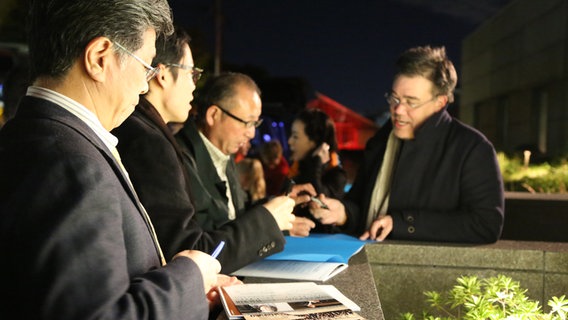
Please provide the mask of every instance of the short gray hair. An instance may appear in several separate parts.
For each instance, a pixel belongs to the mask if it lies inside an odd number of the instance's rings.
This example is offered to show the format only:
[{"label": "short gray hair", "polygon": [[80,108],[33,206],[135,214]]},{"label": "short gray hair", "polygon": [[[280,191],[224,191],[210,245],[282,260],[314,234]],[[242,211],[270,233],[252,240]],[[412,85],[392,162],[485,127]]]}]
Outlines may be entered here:
[{"label": "short gray hair", "polygon": [[65,75],[73,64],[82,54],[88,43],[97,37],[103,36],[119,43],[129,50],[135,51],[142,47],[143,34],[149,29],[154,29],[158,35],[173,33],[172,12],[166,0],[33,0],[29,13],[29,26],[28,33],[30,57],[31,79],[35,79],[39,76],[47,76],[55,78]]},{"label": "short gray hair", "polygon": [[229,102],[238,94],[237,87],[240,86],[244,86],[255,92],[260,96],[261,95],[261,91],[254,80],[247,75],[235,72],[226,72],[212,78],[210,78],[196,94],[194,101],[196,117],[196,121],[199,127],[203,127],[206,123],[205,118],[206,113],[209,108],[214,105],[221,105],[229,111],[235,107]]}]

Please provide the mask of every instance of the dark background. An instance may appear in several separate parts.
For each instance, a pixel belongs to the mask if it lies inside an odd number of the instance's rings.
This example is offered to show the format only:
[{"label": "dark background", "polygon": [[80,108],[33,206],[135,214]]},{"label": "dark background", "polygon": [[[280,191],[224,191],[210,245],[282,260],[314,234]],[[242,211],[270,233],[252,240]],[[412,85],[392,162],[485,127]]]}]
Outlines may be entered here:
[{"label": "dark background", "polygon": [[[387,110],[382,94],[390,89],[394,63],[400,53],[410,47],[421,45],[445,46],[449,56],[454,62],[460,75],[461,41],[485,20],[493,15],[510,0],[351,0],[325,0],[321,1],[305,0],[248,0],[242,1],[226,0],[221,2],[222,22],[222,46],[223,70],[231,69],[246,72],[255,76],[256,81],[263,77],[305,79],[308,95],[317,90],[356,111],[372,118]],[[202,63],[208,71],[213,71],[212,57],[215,50],[215,19],[214,0],[170,0],[176,23],[188,28],[194,39],[192,46],[197,63]]]},{"label": "dark background", "polygon": [[[250,75],[262,85],[264,104],[271,109],[278,101],[289,100],[288,105],[301,105],[317,91],[366,116],[374,118],[387,110],[383,97],[384,92],[390,89],[394,63],[401,52],[408,48],[419,45],[445,46],[449,56],[454,62],[460,75],[461,41],[511,0],[321,0],[170,0],[176,23],[188,29],[193,39],[191,44],[197,65],[203,67],[209,75],[213,73],[215,46],[215,16],[221,16],[222,25],[222,70],[241,71]],[[28,0],[2,0],[0,4],[0,68],[4,71],[9,68],[11,63],[1,45],[8,43],[25,43],[24,24]],[[215,2],[220,4],[220,15],[215,15]]]}]

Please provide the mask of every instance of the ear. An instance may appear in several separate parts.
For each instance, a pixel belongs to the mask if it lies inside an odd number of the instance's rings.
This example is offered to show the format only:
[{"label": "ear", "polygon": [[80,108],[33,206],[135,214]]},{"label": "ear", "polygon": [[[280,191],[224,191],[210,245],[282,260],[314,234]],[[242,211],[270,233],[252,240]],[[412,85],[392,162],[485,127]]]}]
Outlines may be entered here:
[{"label": "ear", "polygon": [[214,125],[216,121],[218,121],[221,115],[220,113],[221,113],[219,109],[214,105],[211,105],[206,111],[205,118],[206,122],[209,126],[213,126]]},{"label": "ear", "polygon": [[115,59],[112,43],[107,37],[97,37],[89,42],[86,47],[84,53],[84,59],[85,71],[93,80],[102,82],[106,79],[106,75],[109,71],[111,63],[111,59]]},{"label": "ear", "polygon": [[439,95],[436,101],[437,111],[439,111],[445,107],[447,105],[448,101],[448,96],[444,95]]},{"label": "ear", "polygon": [[157,64],[160,69],[160,70],[159,74],[151,80],[151,84],[153,82],[163,89],[164,88],[166,87],[167,83],[173,81],[173,77],[171,73],[170,72],[166,72],[167,67],[166,66],[162,64]]}]

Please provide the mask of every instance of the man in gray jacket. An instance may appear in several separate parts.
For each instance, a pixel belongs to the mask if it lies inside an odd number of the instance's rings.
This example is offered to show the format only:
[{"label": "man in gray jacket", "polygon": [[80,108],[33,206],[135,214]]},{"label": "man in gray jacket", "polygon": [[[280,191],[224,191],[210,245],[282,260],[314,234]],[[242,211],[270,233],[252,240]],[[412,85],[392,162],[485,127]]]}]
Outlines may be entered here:
[{"label": "man in gray jacket", "polygon": [[120,124],[131,112],[157,70],[149,65],[155,53],[155,36],[172,31],[171,11],[166,0],[43,0],[31,2],[29,44],[33,84],[23,98],[16,114],[0,131],[0,248],[3,256],[0,271],[3,276],[3,297],[0,301],[0,319],[208,319],[209,303],[205,295],[217,284],[218,261],[203,252],[184,250],[166,261],[150,220],[132,187],[115,148],[117,139],[108,132]]}]

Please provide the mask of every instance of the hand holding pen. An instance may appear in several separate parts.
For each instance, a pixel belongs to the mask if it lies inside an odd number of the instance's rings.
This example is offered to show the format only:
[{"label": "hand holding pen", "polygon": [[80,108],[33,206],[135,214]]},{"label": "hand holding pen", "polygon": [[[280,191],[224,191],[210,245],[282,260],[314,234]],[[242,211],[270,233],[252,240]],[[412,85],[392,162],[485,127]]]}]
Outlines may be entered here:
[{"label": "hand holding pen", "polygon": [[176,254],[173,259],[177,259],[181,257],[189,258],[196,264],[200,271],[202,276],[205,293],[209,292],[213,288],[217,282],[218,275],[221,270],[221,265],[219,261],[214,258],[210,255],[204,252],[196,250],[185,250]]},{"label": "hand holding pen", "polygon": [[316,191],[312,184],[308,183],[304,184],[296,184],[294,180],[289,179],[287,183],[286,188],[285,195],[291,198],[295,201],[295,205],[307,203],[312,199],[310,198],[317,195]]},{"label": "hand holding pen", "polygon": [[325,204],[325,207],[318,204],[313,200],[310,204],[310,212],[314,218],[318,219],[322,224],[331,225],[336,225],[340,226],[344,225],[347,221],[347,217],[344,206],[339,200],[331,198],[327,198],[322,193],[318,198],[319,201]]},{"label": "hand holding pen", "polygon": [[329,210],[329,207],[319,199],[313,196],[310,198],[312,202],[314,202],[320,206],[320,208],[324,209]]}]

